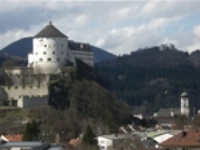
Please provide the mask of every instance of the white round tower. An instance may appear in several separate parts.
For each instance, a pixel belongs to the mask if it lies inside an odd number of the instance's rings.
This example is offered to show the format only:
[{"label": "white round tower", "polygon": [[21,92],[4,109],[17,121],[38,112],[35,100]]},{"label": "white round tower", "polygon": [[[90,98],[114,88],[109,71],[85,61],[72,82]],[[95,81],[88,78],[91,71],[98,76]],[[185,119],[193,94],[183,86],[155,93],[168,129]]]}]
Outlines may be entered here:
[{"label": "white round tower", "polygon": [[189,117],[189,100],[188,96],[186,92],[183,92],[181,95],[181,114],[186,116]]},{"label": "white round tower", "polygon": [[42,30],[37,34],[34,36],[33,41],[33,53],[29,55],[28,60],[28,65],[33,67],[34,73],[37,74],[58,74],[60,71],[60,67],[61,67],[65,64],[67,60],[68,42],[68,37],[62,33],[55,27],[53,26],[51,22],[49,22],[49,24]]}]

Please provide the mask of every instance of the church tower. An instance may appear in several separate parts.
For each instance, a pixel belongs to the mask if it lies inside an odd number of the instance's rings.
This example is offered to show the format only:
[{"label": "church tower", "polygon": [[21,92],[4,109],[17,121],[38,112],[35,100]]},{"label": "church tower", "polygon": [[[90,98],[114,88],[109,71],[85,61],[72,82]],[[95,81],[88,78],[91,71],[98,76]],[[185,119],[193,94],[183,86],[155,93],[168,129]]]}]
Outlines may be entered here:
[{"label": "church tower", "polygon": [[185,116],[189,117],[189,101],[188,94],[185,92],[184,91],[181,95],[181,101],[180,99],[181,103],[181,115],[185,115]]},{"label": "church tower", "polygon": [[33,37],[33,53],[28,55],[28,65],[29,67],[33,67],[33,70],[35,74],[58,74],[60,71],[60,67],[61,67],[66,63],[68,55],[68,37],[62,33],[55,27],[53,26],[51,20],[48,25],[37,34]]}]

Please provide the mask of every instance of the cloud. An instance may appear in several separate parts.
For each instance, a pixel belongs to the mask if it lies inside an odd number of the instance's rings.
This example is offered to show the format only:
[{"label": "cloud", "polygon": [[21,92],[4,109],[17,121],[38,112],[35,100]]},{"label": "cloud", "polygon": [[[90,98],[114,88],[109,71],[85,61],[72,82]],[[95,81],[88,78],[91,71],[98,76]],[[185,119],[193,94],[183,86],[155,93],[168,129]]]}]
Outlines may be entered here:
[{"label": "cloud", "polygon": [[75,19],[75,23],[78,24],[79,24],[83,25],[87,23],[88,19],[89,18],[85,15],[81,15],[79,16]]},{"label": "cloud", "polygon": [[52,20],[54,25],[69,37],[69,39],[77,41],[86,42],[98,46],[116,54],[130,53],[132,51],[142,47],[151,46],[168,42],[173,42],[177,47],[185,50],[199,47],[200,27],[200,20],[194,19],[189,19],[200,13],[200,1],[164,0],[160,1],[156,0],[130,1],[66,1],[44,0],[40,1],[26,0],[4,1],[0,0],[0,18],[1,22],[0,35],[1,39],[0,44],[0,48],[2,48],[8,44],[23,37],[32,35],[33,36],[48,24],[49,20]]},{"label": "cloud", "polygon": [[163,40],[162,33],[163,33],[165,28],[171,23],[175,22],[179,20],[180,19],[176,17],[174,18],[159,18],[151,20],[148,22],[140,25],[136,27],[137,26],[132,26],[121,28],[115,28],[111,30],[105,35],[97,40],[96,45],[100,47],[104,47],[112,52],[117,53],[115,54],[129,53],[132,51],[142,47],[151,46],[158,44],[162,44],[162,38]]}]

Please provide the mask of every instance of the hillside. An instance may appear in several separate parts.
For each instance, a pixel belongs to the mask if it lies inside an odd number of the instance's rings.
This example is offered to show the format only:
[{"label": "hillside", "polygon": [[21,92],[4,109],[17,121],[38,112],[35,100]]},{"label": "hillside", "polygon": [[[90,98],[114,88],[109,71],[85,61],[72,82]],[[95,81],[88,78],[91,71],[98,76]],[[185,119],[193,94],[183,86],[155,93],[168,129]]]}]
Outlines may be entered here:
[{"label": "hillside", "polygon": [[[29,55],[27,54],[32,52],[32,37],[27,37],[14,42],[8,45],[0,51],[0,53],[4,53],[8,54],[12,56],[17,56],[25,58]],[[116,57],[115,55],[108,52],[104,50],[99,48],[92,45],[90,45],[92,50],[94,51],[94,59],[95,63],[102,62],[107,60],[111,60],[116,59]],[[72,44],[75,42],[69,41],[71,45]]]},{"label": "hillside", "polygon": [[184,90],[189,93],[190,99],[191,99],[190,104],[191,108],[195,107],[196,110],[200,108],[199,100],[200,96],[199,89],[200,91],[200,68],[198,67],[200,64],[200,56],[198,51],[194,52],[190,55],[186,52],[178,50],[173,46],[161,45],[163,46],[158,46],[139,50],[130,54],[119,57],[116,60],[98,64],[97,68],[101,73],[104,77],[110,81],[110,88],[117,96],[117,97],[126,101],[133,106],[138,106],[142,105],[147,107],[145,108],[151,113],[158,110],[162,107],[179,107],[180,95]]},{"label": "hillside", "polygon": [[[52,141],[52,140],[58,132],[60,134],[64,132],[67,138],[62,140],[66,141],[71,138],[77,138],[85,129],[89,124],[95,132],[98,126],[101,128],[103,133],[107,134],[112,133],[118,131],[118,127],[122,125],[130,122],[131,115],[129,106],[125,103],[118,100],[106,87],[107,85],[105,81],[99,76],[98,71],[93,68],[88,66],[80,60],[77,60],[77,67],[76,69],[68,67],[63,70],[63,74],[50,76],[49,87],[49,106],[43,107],[29,108],[23,109],[13,108],[2,106],[8,104],[2,99],[6,99],[7,96],[4,91],[0,87],[0,113],[2,116],[0,124],[1,125],[0,130],[1,133],[23,133],[25,125],[28,121],[35,120],[40,124],[40,130],[44,133],[48,133],[49,135],[51,130],[52,137],[45,137],[47,141]],[[24,64],[24,60],[17,59],[12,57],[4,56],[0,56],[0,61],[2,66],[7,65],[14,65],[14,67],[21,66],[19,65]],[[0,76],[0,81],[1,85],[6,83],[10,81],[8,76],[5,75],[0,68],[1,73]],[[120,110],[118,109],[120,106]]]}]

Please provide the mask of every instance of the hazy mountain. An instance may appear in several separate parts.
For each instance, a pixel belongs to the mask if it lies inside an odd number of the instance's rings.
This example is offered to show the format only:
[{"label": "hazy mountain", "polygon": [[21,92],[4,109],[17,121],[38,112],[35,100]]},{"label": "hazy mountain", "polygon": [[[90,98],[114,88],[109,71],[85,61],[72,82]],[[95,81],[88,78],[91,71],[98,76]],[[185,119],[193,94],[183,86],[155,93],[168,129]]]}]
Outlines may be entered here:
[{"label": "hazy mountain", "polygon": [[[12,56],[27,57],[29,52],[30,54],[32,51],[32,37],[26,37],[28,38],[24,38],[14,42],[8,45],[0,51],[0,53],[4,53],[8,54]],[[116,59],[116,57],[115,55],[108,52],[100,48],[96,47],[92,45],[90,45],[92,50],[94,51],[94,55],[95,59],[94,58],[95,63],[102,62],[107,60],[111,60]]]}]

